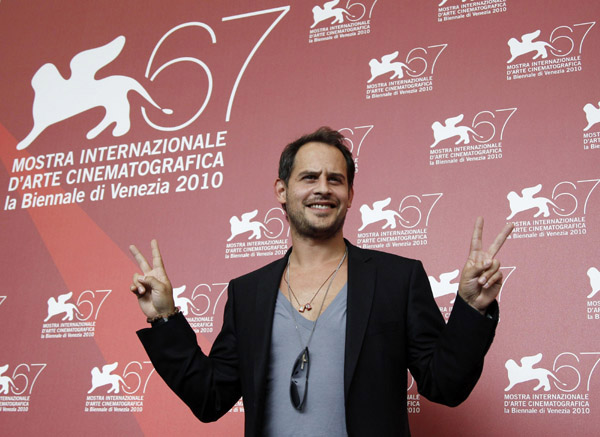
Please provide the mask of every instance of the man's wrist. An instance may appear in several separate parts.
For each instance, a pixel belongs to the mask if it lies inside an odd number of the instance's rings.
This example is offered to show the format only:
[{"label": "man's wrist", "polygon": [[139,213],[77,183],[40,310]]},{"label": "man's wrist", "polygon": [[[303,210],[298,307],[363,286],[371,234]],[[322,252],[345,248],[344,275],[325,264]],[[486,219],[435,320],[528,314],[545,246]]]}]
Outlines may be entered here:
[{"label": "man's wrist", "polygon": [[175,306],[174,310],[166,313],[162,313],[157,315],[157,316],[151,318],[149,317],[147,318],[147,322],[151,324],[152,327],[158,326],[158,325],[166,323],[171,318],[178,314],[180,312],[180,308]]}]

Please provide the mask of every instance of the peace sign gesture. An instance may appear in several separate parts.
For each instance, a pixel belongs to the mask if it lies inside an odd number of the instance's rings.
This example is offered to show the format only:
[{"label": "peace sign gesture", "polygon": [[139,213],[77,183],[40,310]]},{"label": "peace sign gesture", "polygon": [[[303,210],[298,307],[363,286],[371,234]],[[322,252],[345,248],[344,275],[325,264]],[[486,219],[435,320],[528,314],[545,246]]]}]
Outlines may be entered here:
[{"label": "peace sign gesture", "polygon": [[468,258],[462,271],[458,291],[461,297],[468,303],[483,314],[484,314],[488,306],[496,297],[499,293],[502,285],[502,274],[500,270],[500,262],[494,258],[512,231],[514,226],[512,223],[507,224],[485,252],[482,248],[483,218],[478,216],[474,229]]},{"label": "peace sign gesture", "polygon": [[152,268],[150,265],[134,244],[129,247],[130,251],[135,258],[144,275],[141,275],[136,272],[133,277],[133,282],[129,288],[138,298],[138,302],[143,313],[149,318],[154,318],[160,315],[171,314],[175,308],[173,297],[172,286],[166,273],[157,241],[153,239],[151,242],[152,254]]}]

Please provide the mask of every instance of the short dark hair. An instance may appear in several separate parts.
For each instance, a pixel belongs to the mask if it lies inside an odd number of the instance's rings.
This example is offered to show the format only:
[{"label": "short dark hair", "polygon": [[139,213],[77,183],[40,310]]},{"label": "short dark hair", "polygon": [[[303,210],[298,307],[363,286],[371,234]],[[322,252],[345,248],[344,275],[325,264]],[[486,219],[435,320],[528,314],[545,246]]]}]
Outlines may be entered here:
[{"label": "short dark hair", "polygon": [[298,150],[304,145],[311,142],[318,142],[327,144],[336,148],[341,152],[346,162],[348,186],[352,189],[355,172],[355,166],[353,157],[346,143],[345,137],[340,133],[328,127],[324,126],[311,133],[305,135],[287,145],[282,152],[280,157],[278,177],[285,182],[286,186],[288,184]]}]

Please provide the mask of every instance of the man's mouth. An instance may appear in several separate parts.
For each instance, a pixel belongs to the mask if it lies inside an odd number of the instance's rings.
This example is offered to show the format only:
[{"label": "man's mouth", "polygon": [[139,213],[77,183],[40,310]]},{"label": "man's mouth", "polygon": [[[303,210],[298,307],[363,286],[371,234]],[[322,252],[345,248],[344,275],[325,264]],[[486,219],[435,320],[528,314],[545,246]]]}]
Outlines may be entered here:
[{"label": "man's mouth", "polygon": [[332,209],[336,207],[336,204],[333,202],[319,202],[317,203],[308,203],[307,206],[312,209],[325,210]]}]

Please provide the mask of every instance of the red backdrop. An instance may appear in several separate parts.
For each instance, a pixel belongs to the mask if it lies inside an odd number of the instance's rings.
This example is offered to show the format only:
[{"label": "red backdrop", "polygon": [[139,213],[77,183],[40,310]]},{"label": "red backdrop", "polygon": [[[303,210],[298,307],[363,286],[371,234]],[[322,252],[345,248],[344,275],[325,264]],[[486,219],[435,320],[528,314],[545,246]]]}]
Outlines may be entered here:
[{"label": "red backdrop", "polygon": [[429,403],[409,388],[410,421],[414,435],[594,435],[598,427],[600,348],[596,334],[600,321],[600,222],[600,50],[600,9],[596,0],[560,1],[470,0],[297,2],[196,0],[176,2],[0,2],[0,89],[0,188],[3,287],[0,291],[0,421],[3,435],[161,435],[170,434],[241,435],[244,411],[241,403],[216,424],[201,425],[156,375],[134,333],[146,324],[127,288],[136,266],[126,247],[133,242],[149,253],[149,239],[159,239],[168,271],[201,345],[208,349],[220,327],[227,281],[277,258],[289,244],[287,224],[271,192],[280,150],[287,142],[324,124],[342,130],[351,141],[357,165],[356,196],[344,232],[353,243],[424,260],[441,312],[448,315],[476,215],[485,215],[487,242],[509,219],[518,225],[501,253],[505,279],[500,299],[501,321],[480,382],[469,399],[455,410]]}]

